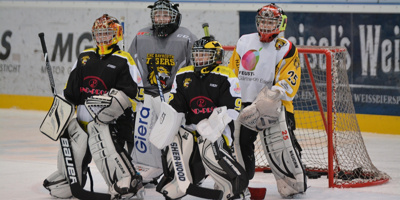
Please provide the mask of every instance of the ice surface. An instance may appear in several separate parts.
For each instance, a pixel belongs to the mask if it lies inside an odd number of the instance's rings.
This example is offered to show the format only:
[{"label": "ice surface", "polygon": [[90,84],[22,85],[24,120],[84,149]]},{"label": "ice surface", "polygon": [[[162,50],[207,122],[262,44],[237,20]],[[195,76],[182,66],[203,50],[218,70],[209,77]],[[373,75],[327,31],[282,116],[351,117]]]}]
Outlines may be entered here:
[{"label": "ice surface", "polygon": [[[56,161],[58,142],[53,141],[39,132],[39,127],[46,113],[42,111],[32,111],[12,109],[0,109],[0,199],[14,200],[31,199],[55,199],[49,195],[47,190],[42,187],[42,181],[56,169]],[[369,133],[363,133],[364,141],[373,164],[380,170],[385,172],[390,175],[392,179],[389,182],[382,185],[359,188],[337,189],[339,188],[328,188],[328,181],[325,175],[318,179],[308,179],[308,189],[305,195],[297,196],[296,199],[321,200],[339,199],[366,200],[400,200],[400,135],[392,135]],[[267,187],[267,193],[266,199],[271,200],[282,199],[278,193],[273,175],[258,172],[249,185],[253,187]],[[98,192],[107,192],[107,188],[101,176],[93,163],[90,164],[95,184],[94,190]],[[154,200],[165,199],[162,195],[156,192],[154,187],[146,189],[146,199]],[[213,187],[213,181],[209,178],[203,183],[203,187]],[[200,199],[191,196],[187,196],[182,199]]]}]

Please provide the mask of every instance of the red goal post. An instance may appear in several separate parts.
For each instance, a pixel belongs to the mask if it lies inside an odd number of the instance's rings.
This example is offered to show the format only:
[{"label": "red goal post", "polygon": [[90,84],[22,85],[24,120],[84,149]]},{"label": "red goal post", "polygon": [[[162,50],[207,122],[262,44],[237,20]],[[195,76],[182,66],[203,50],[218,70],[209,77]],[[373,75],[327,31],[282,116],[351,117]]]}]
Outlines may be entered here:
[{"label": "red goal post", "polygon": [[[376,168],[373,164],[369,156],[363,140],[356,116],[346,70],[348,68],[346,60],[350,58],[346,48],[342,47],[312,46],[297,46],[301,63],[302,70],[300,87],[294,101],[296,125],[295,135],[303,150],[301,154],[301,158],[307,172],[311,172],[328,176],[329,187],[345,188],[370,186],[386,183],[390,178],[390,176]],[[262,149],[261,142],[257,139],[256,146],[256,165],[257,171],[269,170],[269,166]],[[225,65],[227,65],[232,53],[234,46],[224,46],[225,52]]]}]

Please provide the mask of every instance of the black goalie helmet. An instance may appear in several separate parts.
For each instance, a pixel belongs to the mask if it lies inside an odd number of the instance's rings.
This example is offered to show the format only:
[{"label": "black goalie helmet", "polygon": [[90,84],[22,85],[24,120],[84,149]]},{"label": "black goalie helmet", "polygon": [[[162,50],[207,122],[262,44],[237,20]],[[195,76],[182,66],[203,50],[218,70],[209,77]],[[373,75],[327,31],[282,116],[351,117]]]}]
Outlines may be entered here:
[{"label": "black goalie helmet", "polygon": [[222,64],[223,64],[224,54],[224,50],[219,42],[215,40],[213,36],[208,36],[200,39],[194,42],[192,49],[192,54],[191,58],[194,65],[196,74],[204,75],[209,73],[211,71],[216,67]]},{"label": "black goalie helmet", "polygon": [[156,36],[161,38],[165,38],[166,37],[177,30],[179,27],[181,20],[181,15],[178,9],[179,4],[175,4],[171,2],[168,0],[158,0],[152,5],[148,6],[151,10],[152,29],[153,29]]}]

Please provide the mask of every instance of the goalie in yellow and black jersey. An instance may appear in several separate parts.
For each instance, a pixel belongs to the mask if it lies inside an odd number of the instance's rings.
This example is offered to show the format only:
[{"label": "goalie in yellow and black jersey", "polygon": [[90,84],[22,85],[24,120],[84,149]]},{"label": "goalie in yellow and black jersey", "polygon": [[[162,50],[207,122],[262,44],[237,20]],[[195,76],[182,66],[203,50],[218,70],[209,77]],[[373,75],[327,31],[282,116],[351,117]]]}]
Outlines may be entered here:
[{"label": "goalie in yellow and black jersey", "polygon": [[[160,116],[150,135],[150,140],[156,147],[161,149],[165,148],[163,152],[164,176],[157,187],[157,191],[172,199],[180,198],[188,194],[209,199],[229,199],[243,196],[248,184],[248,179],[243,167],[232,157],[232,150],[234,125],[232,120],[236,119],[241,108],[241,92],[238,78],[230,68],[220,65],[223,61],[224,51],[220,43],[210,36],[195,41],[192,50],[192,57],[193,65],[182,68],[177,72],[169,98],[169,104],[165,103],[161,105]],[[206,171],[216,183],[213,189],[196,186],[205,178]]]}]

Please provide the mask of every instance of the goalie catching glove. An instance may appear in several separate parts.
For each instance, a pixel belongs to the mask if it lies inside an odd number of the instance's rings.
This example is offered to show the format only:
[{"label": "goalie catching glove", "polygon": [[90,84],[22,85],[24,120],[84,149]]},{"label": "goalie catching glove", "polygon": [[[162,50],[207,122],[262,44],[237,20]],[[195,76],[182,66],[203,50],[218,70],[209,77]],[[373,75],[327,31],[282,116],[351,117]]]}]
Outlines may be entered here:
[{"label": "goalie catching glove", "polygon": [[109,124],[123,114],[125,109],[131,107],[131,103],[128,96],[123,92],[116,89],[111,89],[109,92],[103,95],[98,95],[89,97],[85,102],[85,106],[92,117],[93,117],[94,121],[100,124]]},{"label": "goalie catching glove", "polygon": [[207,118],[200,121],[197,125],[197,130],[200,134],[202,137],[206,138],[212,142],[215,142],[221,135],[225,128],[232,119],[227,113],[227,108],[228,107],[224,106],[223,107],[219,107],[215,108],[214,109],[212,113],[208,119]]},{"label": "goalie catching glove", "polygon": [[241,111],[239,116],[239,120],[243,125],[252,130],[257,131],[261,131],[274,125],[278,123],[278,118],[281,111],[281,104],[282,106],[281,98],[284,94],[279,90],[270,90],[266,85],[260,92],[257,96],[254,102],[249,106],[245,108]]}]

